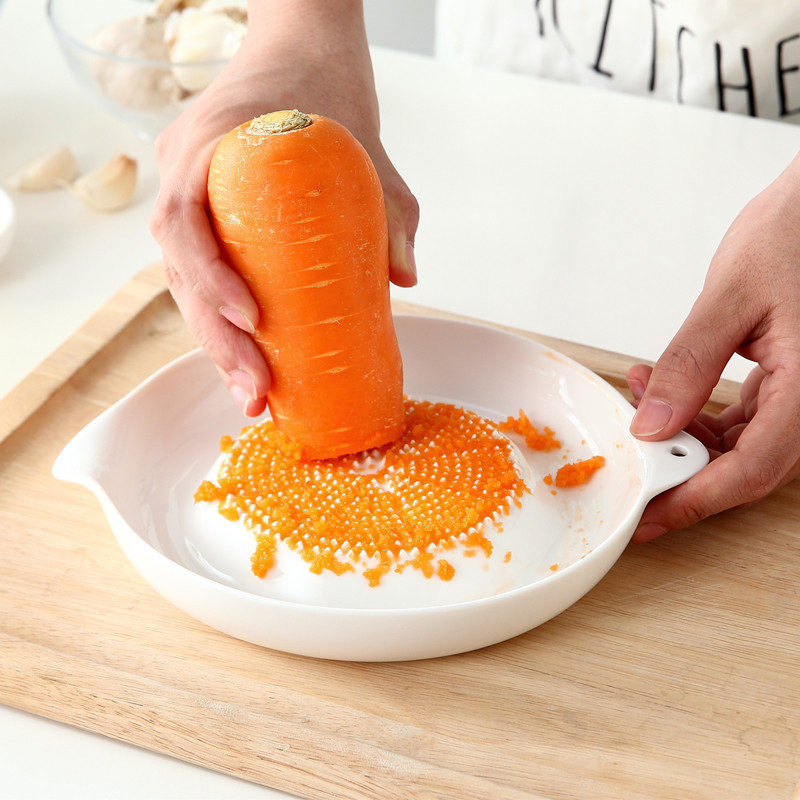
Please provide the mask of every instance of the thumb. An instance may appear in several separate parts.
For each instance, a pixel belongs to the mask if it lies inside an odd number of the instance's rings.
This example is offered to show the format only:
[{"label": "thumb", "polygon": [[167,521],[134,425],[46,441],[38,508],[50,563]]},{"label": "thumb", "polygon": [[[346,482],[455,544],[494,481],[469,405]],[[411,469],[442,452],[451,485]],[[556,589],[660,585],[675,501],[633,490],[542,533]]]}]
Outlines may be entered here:
[{"label": "thumb", "polygon": [[389,276],[392,283],[400,287],[411,287],[417,283],[417,275],[414,251],[414,242],[419,222],[420,211],[418,201],[385,153],[379,141],[371,153],[383,190],[388,226],[389,252]]},{"label": "thumb", "polygon": [[642,439],[661,440],[671,437],[686,427],[703,409],[735,349],[721,328],[706,324],[702,315],[696,315],[694,310],[651,370],[642,364],[632,367],[627,376],[632,392],[639,400],[630,428],[631,434]]},{"label": "thumb", "polygon": [[419,218],[418,203],[405,184],[401,183],[396,189],[386,191],[385,196],[388,222],[390,279],[396,285],[402,287],[414,286],[417,282],[417,275],[414,248],[414,241]]}]

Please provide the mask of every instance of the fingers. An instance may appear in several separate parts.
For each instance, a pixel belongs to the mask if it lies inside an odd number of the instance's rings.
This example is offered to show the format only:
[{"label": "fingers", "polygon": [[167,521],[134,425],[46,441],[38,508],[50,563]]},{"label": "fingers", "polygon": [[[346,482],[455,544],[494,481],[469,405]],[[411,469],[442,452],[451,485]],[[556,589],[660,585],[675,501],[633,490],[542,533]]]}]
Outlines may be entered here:
[{"label": "fingers", "polygon": [[795,461],[784,474],[777,470],[767,456],[756,458],[737,447],[712,461],[698,474],[684,483],[654,498],[648,505],[632,538],[633,542],[639,543],[649,541],[666,533],[686,528],[720,512],[734,508],[747,506],[785,485],[800,474],[800,461]]},{"label": "fingers", "polygon": [[759,366],[755,366],[750,372],[742,385],[740,392],[741,403],[746,419],[752,419],[757,410],[760,390],[763,383],[768,375],[767,371]]},{"label": "fingers", "polygon": [[797,372],[791,368],[770,374],[757,367],[742,389],[743,402],[727,410],[725,422],[719,428],[717,435],[722,454],[687,482],[655,498],[648,504],[632,540],[639,542],[647,541],[666,532],[687,527],[707,517],[725,510],[749,505],[781,487],[800,474],[800,422],[796,411],[800,404],[800,385],[792,376]]},{"label": "fingers", "polygon": [[156,147],[161,162],[170,165],[162,177],[162,185],[150,222],[151,232],[161,248],[169,288],[187,324],[218,369],[233,398],[246,416],[261,414],[266,405],[265,395],[269,384],[269,372],[262,356],[251,337],[258,323],[258,309],[243,280],[222,261],[206,210],[208,165],[217,138],[205,139],[200,151],[189,149],[192,162],[186,164],[186,152],[181,147],[185,137],[179,121],[159,137]]},{"label": "fingers", "polygon": [[201,300],[178,272],[165,260],[165,270],[170,290],[183,317],[205,351],[216,365],[233,398],[246,416],[256,416],[262,413],[266,406],[266,394],[270,384],[270,377],[266,362],[251,336],[230,322]]},{"label": "fingers", "polygon": [[719,331],[694,322],[691,315],[645,380],[641,370],[635,369],[628,379],[644,384],[644,391],[639,402],[630,429],[635,436],[647,440],[666,439],[683,429],[701,411],[735,349]]},{"label": "fingers", "polygon": [[205,207],[206,197],[205,180],[201,192],[196,192],[190,185],[179,189],[167,188],[159,194],[151,220],[151,233],[161,247],[165,262],[169,263],[171,271],[180,277],[182,286],[189,288],[197,298],[246,332],[252,333],[258,323],[258,309],[249,291],[241,278],[220,259],[219,249],[213,234]]},{"label": "fingers", "polygon": [[[720,432],[717,417],[701,412],[684,427],[685,431],[700,441],[708,449],[712,458],[720,454],[721,450]],[[634,406],[638,406],[642,398],[653,371],[653,367],[643,364],[637,364],[629,369],[626,377],[632,394]]]},{"label": "fingers", "polygon": [[716,470],[715,466],[721,461],[721,458],[713,461],[700,473],[686,482],[655,497],[648,504],[632,537],[633,543],[642,543],[650,541],[667,533],[687,527],[703,519],[713,513],[705,502],[704,489],[705,480],[709,473],[713,474]]}]

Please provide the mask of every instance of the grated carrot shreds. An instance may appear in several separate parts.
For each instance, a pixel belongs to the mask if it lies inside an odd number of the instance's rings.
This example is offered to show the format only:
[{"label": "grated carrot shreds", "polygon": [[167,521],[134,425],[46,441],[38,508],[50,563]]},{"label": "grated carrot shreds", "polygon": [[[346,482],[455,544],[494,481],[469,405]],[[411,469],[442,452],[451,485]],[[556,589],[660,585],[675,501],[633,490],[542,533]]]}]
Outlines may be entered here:
[{"label": "grated carrot shreds", "polygon": [[541,433],[531,422],[524,410],[520,409],[518,417],[509,416],[504,422],[499,423],[498,427],[502,431],[508,431],[517,433],[523,436],[527,445],[532,449],[547,452],[561,447],[560,441],[555,438],[555,432],[548,427],[544,427]]},{"label": "grated carrot shreds", "polygon": [[217,502],[220,514],[241,521],[256,534],[256,550],[251,561],[254,573],[263,577],[274,564],[278,539],[300,554],[315,574],[327,569],[337,574],[360,567],[364,576],[373,587],[391,570],[400,571],[409,566],[428,576],[450,581],[456,572],[450,561],[434,558],[434,551],[457,547],[490,556],[493,544],[486,536],[489,521],[501,529],[501,520],[528,490],[513,458],[511,443],[498,433],[496,424],[458,406],[422,401],[406,401],[406,431],[395,443],[363,454],[319,461],[304,461],[270,420],[244,428],[236,440],[225,439],[221,447],[225,454],[216,482],[204,481],[195,492],[195,502]]},{"label": "grated carrot shreds", "polygon": [[567,464],[563,466],[557,471],[555,479],[555,485],[560,488],[582,485],[587,482],[596,471],[605,465],[605,457],[597,455],[585,460]]},{"label": "grated carrot shreds", "polygon": [[[498,428],[502,431],[511,431],[524,436],[527,445],[533,449],[549,452],[551,450],[561,448],[561,443],[550,428],[544,427],[544,433],[540,433],[538,429],[534,427],[524,410],[520,409],[518,417],[509,416],[504,422],[499,423]],[[565,464],[557,470],[556,475],[548,474],[543,477],[543,482],[548,486],[562,488],[577,486],[586,483],[594,473],[605,465],[605,458],[598,455],[584,460]],[[586,445],[585,438],[580,444]],[[569,457],[565,453],[564,460]],[[552,494],[557,494],[554,488]]]}]

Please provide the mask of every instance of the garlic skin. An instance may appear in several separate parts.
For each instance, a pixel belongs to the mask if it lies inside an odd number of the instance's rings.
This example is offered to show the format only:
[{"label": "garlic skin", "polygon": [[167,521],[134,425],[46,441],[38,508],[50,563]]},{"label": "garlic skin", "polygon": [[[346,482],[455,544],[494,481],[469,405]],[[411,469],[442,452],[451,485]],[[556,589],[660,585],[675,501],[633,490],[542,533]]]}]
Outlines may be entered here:
[{"label": "garlic skin", "polygon": [[29,162],[8,179],[7,183],[9,187],[19,191],[43,191],[56,189],[73,180],[77,174],[77,167],[75,158],[70,149],[64,146],[48,152]]},{"label": "garlic skin", "polygon": [[169,49],[169,56],[173,64],[172,72],[179,86],[187,92],[195,93],[205,89],[222,69],[222,64],[197,64],[197,62],[228,60],[238,50],[247,31],[247,25],[233,18],[226,9],[211,11],[209,2],[198,8],[188,8],[170,15],[165,22],[165,40]]},{"label": "garlic skin", "polygon": [[72,194],[84,202],[88,207],[101,212],[111,212],[119,210],[128,205],[135,191],[137,180],[137,162],[124,154],[118,154],[107,163],[83,175],[68,186]]},{"label": "garlic skin", "polygon": [[[135,110],[158,111],[171,103],[180,92],[168,64],[162,66],[111,60],[97,56],[90,61],[90,70],[95,80],[106,95],[121,106]],[[169,61],[169,49],[165,41],[165,21],[145,15],[124,19],[96,31],[86,42],[87,46],[95,50],[128,59],[140,59],[165,62]]]}]

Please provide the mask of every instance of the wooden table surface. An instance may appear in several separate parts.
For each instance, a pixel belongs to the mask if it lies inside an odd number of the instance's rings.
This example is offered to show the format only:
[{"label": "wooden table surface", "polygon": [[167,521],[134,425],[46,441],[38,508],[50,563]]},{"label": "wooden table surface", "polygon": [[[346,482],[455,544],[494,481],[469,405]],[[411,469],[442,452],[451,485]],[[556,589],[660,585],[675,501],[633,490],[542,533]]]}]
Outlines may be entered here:
[{"label": "wooden table surface", "polygon": [[[0,523],[4,556],[0,573],[0,701],[308,798],[612,798],[795,799],[799,790],[800,666],[798,572],[800,561],[800,484],[796,482],[748,510],[726,513],[686,531],[643,546],[631,546],[599,586],[561,616],[511,641],[471,653],[435,660],[390,664],[361,664],[321,661],[274,652],[229,638],[192,620],[157,596],[124,559],[92,494],[49,477],[52,460],[76,430],[161,365],[194,345],[154,268],[133,280],[70,341],[0,404]],[[563,342],[558,346],[616,383],[629,359]]]}]

